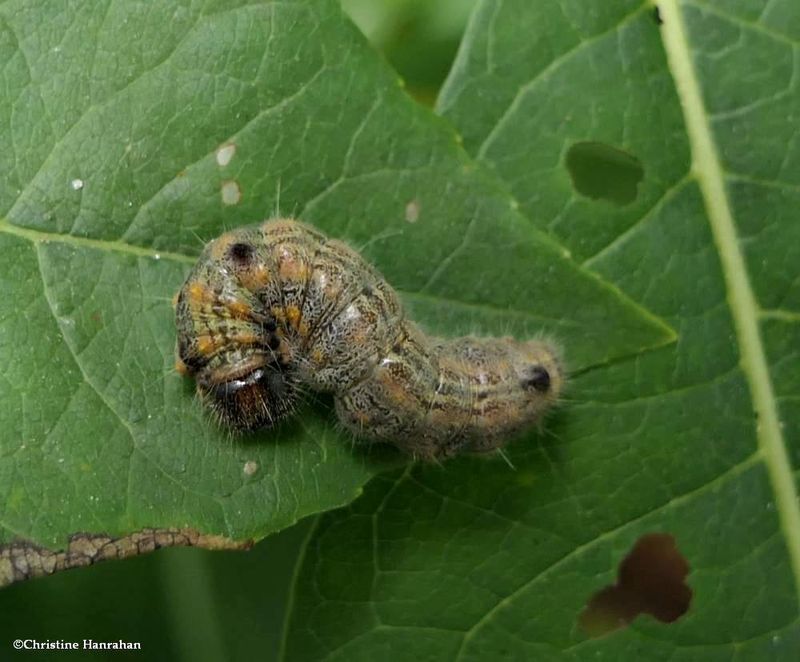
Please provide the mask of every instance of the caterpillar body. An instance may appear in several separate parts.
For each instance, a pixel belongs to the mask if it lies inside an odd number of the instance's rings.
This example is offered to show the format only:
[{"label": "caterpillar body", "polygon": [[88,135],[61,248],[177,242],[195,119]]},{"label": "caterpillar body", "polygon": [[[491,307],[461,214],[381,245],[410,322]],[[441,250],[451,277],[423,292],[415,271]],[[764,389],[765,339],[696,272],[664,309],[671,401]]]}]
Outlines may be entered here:
[{"label": "caterpillar body", "polygon": [[545,341],[466,337],[448,340],[428,336],[407,319],[397,295],[378,271],[344,243],[330,239],[311,227],[291,219],[277,219],[227,232],[207,245],[176,298],[177,369],[194,377],[199,395],[223,425],[241,432],[271,426],[294,412],[302,388],[333,394],[338,420],[360,440],[391,443],[418,458],[437,461],[464,452],[488,452],[502,447],[511,437],[534,424],[556,402],[564,382],[558,348]]}]

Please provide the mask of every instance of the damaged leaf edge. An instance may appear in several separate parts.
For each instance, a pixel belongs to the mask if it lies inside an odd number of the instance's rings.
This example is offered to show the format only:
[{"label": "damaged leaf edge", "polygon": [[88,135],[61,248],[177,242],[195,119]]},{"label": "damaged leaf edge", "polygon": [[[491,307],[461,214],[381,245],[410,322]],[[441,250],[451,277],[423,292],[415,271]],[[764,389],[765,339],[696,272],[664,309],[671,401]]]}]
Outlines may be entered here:
[{"label": "damaged leaf edge", "polygon": [[222,536],[202,533],[194,528],[182,528],[145,528],[124,536],[113,537],[106,534],[79,532],[70,536],[66,549],[53,550],[29,541],[17,541],[0,546],[0,588],[28,579],[51,575],[57,572],[74,568],[89,566],[101,561],[127,558],[169,547],[197,547],[212,550],[246,550],[254,545],[253,539],[235,540]]}]

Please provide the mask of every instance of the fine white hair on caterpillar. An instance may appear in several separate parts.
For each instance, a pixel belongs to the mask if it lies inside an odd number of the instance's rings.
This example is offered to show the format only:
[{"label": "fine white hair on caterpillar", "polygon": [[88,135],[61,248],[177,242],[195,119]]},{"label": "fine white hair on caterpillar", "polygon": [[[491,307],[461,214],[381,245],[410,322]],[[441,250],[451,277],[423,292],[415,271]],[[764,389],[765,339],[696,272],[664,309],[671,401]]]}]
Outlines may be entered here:
[{"label": "fine white hair on caterpillar", "polygon": [[389,443],[416,457],[437,462],[463,452],[484,453],[501,449],[515,435],[533,426],[557,402],[565,380],[559,348],[550,341],[468,337],[446,339],[428,336],[407,319],[396,293],[376,269],[343,242],[330,239],[312,227],[292,219],[275,219],[228,232],[207,244],[176,298],[177,370],[195,378],[199,396],[222,425],[237,432],[272,426],[295,411],[303,389],[332,394],[340,423],[362,441]]}]

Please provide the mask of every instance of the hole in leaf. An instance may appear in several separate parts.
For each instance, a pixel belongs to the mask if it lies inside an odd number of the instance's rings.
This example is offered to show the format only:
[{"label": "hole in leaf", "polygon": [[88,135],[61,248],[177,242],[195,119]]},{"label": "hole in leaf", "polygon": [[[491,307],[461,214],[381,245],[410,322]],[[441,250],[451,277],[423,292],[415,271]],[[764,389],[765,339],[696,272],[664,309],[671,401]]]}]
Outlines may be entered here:
[{"label": "hole in leaf", "polygon": [[577,192],[589,198],[606,200],[618,205],[626,205],[636,200],[638,184],[644,177],[644,170],[639,160],[629,153],[598,142],[580,142],[571,146],[566,156],[566,164]]},{"label": "hole in leaf", "polygon": [[689,564],[677,548],[673,535],[657,533],[642,536],[619,565],[617,583],[606,587],[592,596],[579,618],[580,627],[591,637],[598,637],[628,625],[640,614],[649,614],[664,623],[671,623],[688,611],[693,591],[684,583],[689,570]]}]

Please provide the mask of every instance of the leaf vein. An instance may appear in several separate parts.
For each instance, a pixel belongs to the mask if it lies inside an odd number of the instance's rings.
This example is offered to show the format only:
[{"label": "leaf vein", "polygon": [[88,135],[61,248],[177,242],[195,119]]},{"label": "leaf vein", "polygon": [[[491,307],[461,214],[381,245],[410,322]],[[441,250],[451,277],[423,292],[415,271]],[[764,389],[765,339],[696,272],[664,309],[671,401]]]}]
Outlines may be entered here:
[{"label": "leaf vein", "polygon": [[490,145],[517,108],[528,91],[534,87],[536,83],[557,69],[571,58],[639,16],[644,10],[650,8],[649,0],[622,18],[615,24],[606,30],[581,41],[572,48],[558,56],[532,78],[520,86],[513,98],[492,128],[476,152],[476,160],[483,160]]}]

